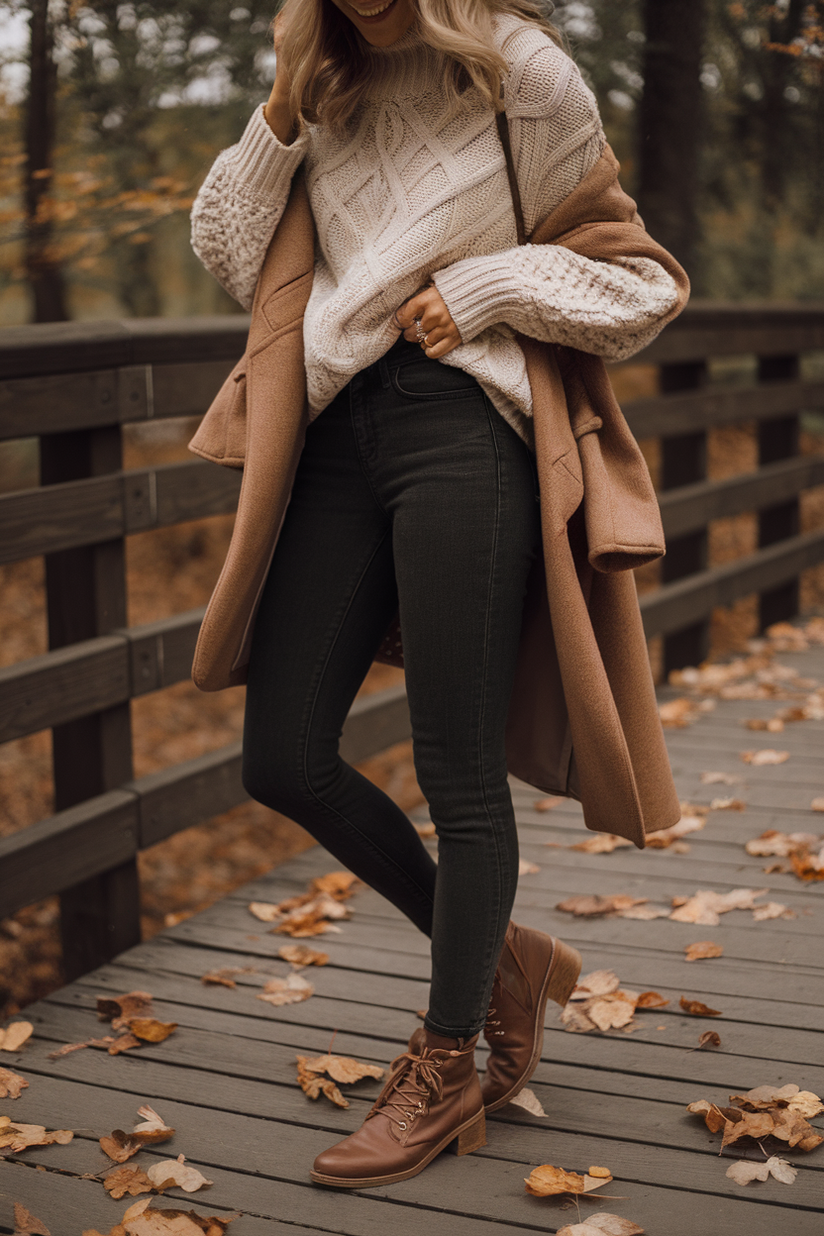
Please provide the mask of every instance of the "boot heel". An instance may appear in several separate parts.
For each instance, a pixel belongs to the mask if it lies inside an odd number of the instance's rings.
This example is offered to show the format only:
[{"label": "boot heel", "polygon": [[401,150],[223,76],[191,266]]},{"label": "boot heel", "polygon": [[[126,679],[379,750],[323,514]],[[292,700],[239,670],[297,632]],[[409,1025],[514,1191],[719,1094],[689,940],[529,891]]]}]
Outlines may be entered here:
[{"label": "boot heel", "polygon": [[449,1145],[447,1149],[457,1155],[464,1155],[479,1149],[487,1144],[485,1122],[485,1114],[482,1109],[476,1120],[468,1127],[462,1130],[458,1135]]},{"label": "boot heel", "polygon": [[577,950],[556,938],[552,962],[548,992],[548,997],[564,1008],[579,978],[582,966],[582,959]]}]

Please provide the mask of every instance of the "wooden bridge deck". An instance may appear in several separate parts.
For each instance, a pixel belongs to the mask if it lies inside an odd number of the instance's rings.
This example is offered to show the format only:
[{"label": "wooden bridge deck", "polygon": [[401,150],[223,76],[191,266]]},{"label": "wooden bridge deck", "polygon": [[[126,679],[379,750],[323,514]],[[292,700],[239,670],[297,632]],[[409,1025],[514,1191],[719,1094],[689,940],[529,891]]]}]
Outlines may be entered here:
[{"label": "wooden bridge deck", "polygon": [[[771,861],[747,856],[743,842],[769,828],[823,832],[824,818],[809,811],[811,799],[824,793],[823,720],[790,725],[780,735],[749,733],[742,719],[773,714],[771,702],[722,701],[690,727],[666,732],[681,797],[706,805],[719,794],[736,793],[748,802],[745,812],[714,811],[686,855],[662,849],[591,855],[563,849],[586,836],[574,803],[537,814],[532,789],[514,786],[524,856],[541,869],[520,879],[519,919],[561,935],[583,951],[585,971],[610,967],[629,988],[658,990],[671,1001],[665,1009],[638,1012],[636,1032],[569,1034],[550,1009],[543,1057],[531,1085],[548,1114],[538,1119],[511,1105],[490,1119],[487,1148],[462,1159],[447,1154],[412,1182],[347,1194],[311,1186],[307,1173],[315,1153],[358,1126],[379,1083],[347,1087],[349,1110],[309,1101],[295,1085],[295,1053],[323,1053],[336,1030],[334,1051],[385,1064],[400,1051],[427,999],[427,948],[411,926],[368,889],[356,894],[342,932],[316,941],[332,956],[329,966],[309,972],[317,993],[305,1003],[277,1009],[255,999],[262,977],[288,970],[275,954],[284,941],[248,914],[250,900],[276,901],[303,889],[308,879],[338,866],[320,848],[312,849],[212,907],[25,1010],[36,1034],[20,1052],[0,1059],[31,1082],[20,1098],[0,1105],[15,1120],[76,1130],[73,1142],[10,1156],[0,1164],[0,1231],[13,1231],[12,1202],[21,1201],[58,1236],[77,1236],[88,1227],[107,1232],[134,1199],[111,1200],[93,1176],[108,1166],[96,1139],[115,1128],[130,1129],[139,1105],[149,1101],[177,1131],[173,1140],[130,1161],[139,1165],[183,1152],[215,1185],[191,1196],[175,1190],[156,1204],[216,1215],[244,1212],[229,1229],[232,1236],[333,1232],[356,1236],[488,1236],[514,1228],[550,1232],[603,1210],[627,1216],[654,1236],[771,1236],[781,1223],[790,1236],[821,1236],[824,1205],[824,1147],[809,1154],[782,1151],[800,1170],[791,1188],[773,1180],[740,1187],[724,1176],[731,1159],[718,1157],[720,1140],[683,1109],[693,1099],[719,1101],[762,1083],[789,1083],[824,1094],[823,885],[804,885],[791,874],[763,873]],[[572,918],[553,907],[575,893],[626,893],[659,901],[703,889],[723,890],[764,887],[797,916],[756,923],[748,912],[727,913],[716,928],[672,922]],[[117,1058],[92,1049],[49,1060],[55,1047],[105,1032],[94,1016],[95,995],[150,990],[158,1018],[180,1023],[170,1040]],[[523,1179],[531,1167],[545,1162],[583,1172],[593,1163],[611,1168],[616,1181],[579,1207],[525,1195]],[[778,766],[746,767],[738,752],[763,745],[790,751],[790,761]],[[824,648],[776,658],[824,681]],[[249,966],[259,972],[237,975],[237,989],[202,985],[200,975],[215,968]],[[683,948],[704,938],[724,945],[722,958],[687,964]],[[681,1013],[680,995],[705,1001],[724,1015],[702,1020]],[[743,774],[743,786],[702,785],[701,771]],[[721,1049],[689,1051],[708,1027],[720,1032]]]}]

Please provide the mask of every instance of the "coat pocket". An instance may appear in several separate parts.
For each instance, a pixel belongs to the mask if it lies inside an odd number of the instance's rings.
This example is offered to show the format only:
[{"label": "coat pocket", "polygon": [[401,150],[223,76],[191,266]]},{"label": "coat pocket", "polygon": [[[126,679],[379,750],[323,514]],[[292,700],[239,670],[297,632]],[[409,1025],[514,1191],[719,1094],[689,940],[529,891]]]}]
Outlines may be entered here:
[{"label": "coat pocket", "polygon": [[189,445],[190,450],[201,457],[225,466],[243,468],[246,450],[246,380],[247,358],[245,353],[222,385]]}]

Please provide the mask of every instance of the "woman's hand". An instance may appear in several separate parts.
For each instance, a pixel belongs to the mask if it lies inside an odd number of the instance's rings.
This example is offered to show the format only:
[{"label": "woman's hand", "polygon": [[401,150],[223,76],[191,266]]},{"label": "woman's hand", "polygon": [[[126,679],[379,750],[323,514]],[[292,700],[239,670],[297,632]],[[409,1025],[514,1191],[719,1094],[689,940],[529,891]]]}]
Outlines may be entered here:
[{"label": "woman's hand", "polygon": [[[396,323],[403,332],[406,339],[412,342],[419,342],[428,358],[439,359],[459,346],[462,342],[458,329],[443,299],[435,286],[428,286],[405,302],[394,314]],[[418,322],[422,333],[426,336],[425,340],[419,339]]]},{"label": "woman's hand", "polygon": [[284,57],[281,53],[284,35],[283,16],[281,12],[275,20],[274,27],[274,48],[276,56],[276,75],[269,99],[264,108],[264,116],[270,127],[282,144],[290,144],[296,134],[290,103],[291,80]]}]

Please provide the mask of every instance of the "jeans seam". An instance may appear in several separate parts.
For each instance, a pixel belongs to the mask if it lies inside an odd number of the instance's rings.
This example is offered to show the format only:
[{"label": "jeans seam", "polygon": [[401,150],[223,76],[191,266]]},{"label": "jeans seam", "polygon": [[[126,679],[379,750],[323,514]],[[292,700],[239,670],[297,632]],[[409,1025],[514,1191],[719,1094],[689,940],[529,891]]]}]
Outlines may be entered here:
[{"label": "jeans seam", "polygon": [[302,763],[303,782],[310,795],[323,810],[330,812],[359,836],[363,844],[370,849],[387,868],[399,873],[406,886],[422,899],[425,905],[431,906],[432,902],[424,890],[396,863],[350,820],[321,798],[312,786],[308,768],[308,752],[313,716],[322,684],[341,629],[366,574],[391,530],[388,528],[379,540],[363,568],[341,616],[325,657],[311,700],[303,738]]}]

